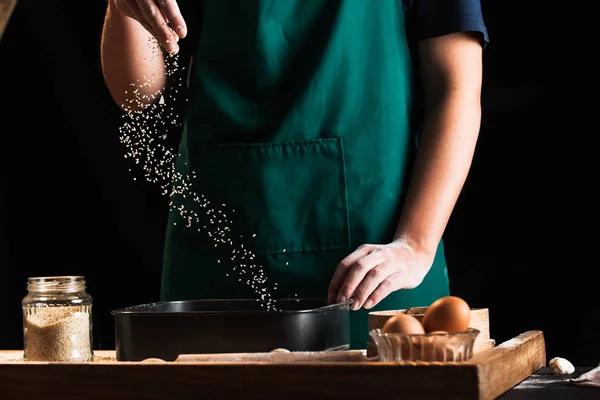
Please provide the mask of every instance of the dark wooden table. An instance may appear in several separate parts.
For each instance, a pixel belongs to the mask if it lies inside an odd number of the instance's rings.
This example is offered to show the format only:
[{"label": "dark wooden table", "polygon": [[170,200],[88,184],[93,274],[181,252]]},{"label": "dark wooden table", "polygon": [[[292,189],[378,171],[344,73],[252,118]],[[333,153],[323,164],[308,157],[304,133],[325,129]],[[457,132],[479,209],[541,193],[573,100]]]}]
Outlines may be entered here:
[{"label": "dark wooden table", "polygon": [[550,368],[546,367],[531,376],[521,383],[498,398],[498,400],[593,400],[600,400],[600,388],[584,387],[571,385],[567,380],[575,378],[594,368],[577,368],[573,374],[567,375],[554,375]]}]

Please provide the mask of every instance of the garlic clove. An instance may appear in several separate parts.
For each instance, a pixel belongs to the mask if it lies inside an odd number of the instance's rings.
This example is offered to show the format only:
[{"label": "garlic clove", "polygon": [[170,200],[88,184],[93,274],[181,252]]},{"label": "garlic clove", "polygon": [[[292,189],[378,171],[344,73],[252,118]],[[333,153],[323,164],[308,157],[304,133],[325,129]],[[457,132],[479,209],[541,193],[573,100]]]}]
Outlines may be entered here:
[{"label": "garlic clove", "polygon": [[549,365],[555,375],[561,375],[574,373],[575,369],[572,363],[566,359],[559,357],[555,357],[549,361]]},{"label": "garlic clove", "polygon": [[290,353],[290,351],[286,349],[282,348],[277,348],[273,350],[272,349],[271,353]]}]

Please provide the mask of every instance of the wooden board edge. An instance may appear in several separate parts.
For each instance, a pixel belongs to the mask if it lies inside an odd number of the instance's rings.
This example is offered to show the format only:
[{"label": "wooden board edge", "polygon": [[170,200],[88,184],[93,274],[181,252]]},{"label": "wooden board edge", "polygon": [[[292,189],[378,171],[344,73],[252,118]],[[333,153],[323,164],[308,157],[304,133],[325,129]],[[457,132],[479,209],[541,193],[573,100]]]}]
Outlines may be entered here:
[{"label": "wooden board edge", "polygon": [[541,330],[528,331],[493,348],[475,356],[468,362],[477,366],[480,396],[480,400],[490,400],[495,399],[527,378],[531,375],[545,366],[546,362],[545,336]]}]

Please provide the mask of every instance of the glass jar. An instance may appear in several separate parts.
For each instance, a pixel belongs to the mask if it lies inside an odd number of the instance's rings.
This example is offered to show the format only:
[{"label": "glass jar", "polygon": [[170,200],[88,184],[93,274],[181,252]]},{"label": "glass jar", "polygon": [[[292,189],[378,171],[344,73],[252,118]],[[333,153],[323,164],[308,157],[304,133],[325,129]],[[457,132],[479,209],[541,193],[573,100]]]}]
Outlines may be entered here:
[{"label": "glass jar", "polygon": [[28,361],[86,362],[93,360],[92,321],[92,298],[86,291],[86,283],[83,276],[57,276],[55,277],[29,277],[27,286],[28,294],[22,299],[24,343],[24,359]]}]

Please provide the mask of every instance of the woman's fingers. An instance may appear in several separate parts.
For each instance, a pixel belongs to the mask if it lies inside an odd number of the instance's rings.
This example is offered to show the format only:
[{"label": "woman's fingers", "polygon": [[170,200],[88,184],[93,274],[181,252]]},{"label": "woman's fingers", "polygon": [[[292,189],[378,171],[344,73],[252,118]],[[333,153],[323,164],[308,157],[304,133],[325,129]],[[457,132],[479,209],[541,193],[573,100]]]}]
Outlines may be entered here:
[{"label": "woman's fingers", "polygon": [[150,28],[143,24],[149,31],[165,49],[168,52],[175,55],[179,50],[177,43],[178,38],[169,25],[168,21],[162,11],[154,0],[137,0],[138,7],[144,17],[141,19],[146,21]]},{"label": "woman's fingers", "polygon": [[[367,286],[361,286],[361,291],[357,290],[363,281],[371,272],[374,269],[388,259],[388,252],[383,249],[381,250],[377,249],[354,262],[347,273],[346,277],[339,290],[340,296],[355,299],[351,307],[354,310],[358,310],[366,300],[369,294],[364,292],[367,288]],[[381,273],[381,269],[377,269],[377,273]]]},{"label": "woman's fingers", "polygon": [[187,26],[184,19],[182,15],[178,4],[176,0],[157,0],[160,8],[162,12],[169,24],[172,30],[177,34],[179,38],[184,38],[187,34]]},{"label": "woman's fingers", "polygon": [[[383,293],[383,290],[387,288],[388,284],[386,282],[395,273],[396,265],[393,259],[384,258],[384,260],[369,271],[357,285],[353,295],[354,301],[353,305],[358,309],[363,306],[368,309],[369,309],[376,305],[383,297],[373,297],[374,293],[378,290],[380,286],[384,287],[376,293]],[[392,292],[391,291],[385,294],[386,295]]]},{"label": "woman's fingers", "polygon": [[342,260],[338,265],[334,273],[334,275],[330,283],[328,291],[328,299],[330,303],[336,302],[341,302],[346,300],[350,297],[343,297],[340,292],[340,289],[350,269],[355,262],[369,253],[373,247],[367,245],[363,245]]},{"label": "woman's fingers", "polygon": [[389,275],[379,283],[377,287],[370,295],[365,303],[365,308],[369,309],[377,305],[377,304],[391,293],[396,290],[401,286],[402,274],[398,273],[393,274]]}]

